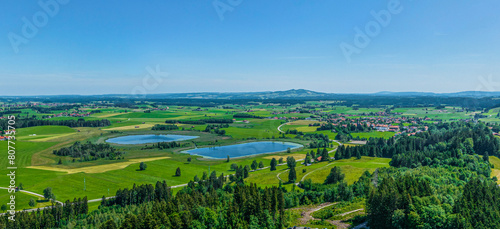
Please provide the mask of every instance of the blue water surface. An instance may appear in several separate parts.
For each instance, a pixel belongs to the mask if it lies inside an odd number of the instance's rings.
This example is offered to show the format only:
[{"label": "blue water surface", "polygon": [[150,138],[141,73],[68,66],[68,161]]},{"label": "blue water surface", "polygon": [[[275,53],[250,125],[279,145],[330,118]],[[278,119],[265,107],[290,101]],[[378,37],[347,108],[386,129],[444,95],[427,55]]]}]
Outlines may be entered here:
[{"label": "blue water surface", "polygon": [[167,134],[169,135],[132,135],[113,138],[108,139],[105,141],[109,143],[122,144],[140,144],[153,143],[164,142],[181,141],[193,139],[198,138],[198,136],[175,135],[173,135]]},{"label": "blue water surface", "polygon": [[198,155],[210,158],[220,159],[225,158],[229,155],[232,158],[242,157],[247,156],[260,154],[277,152],[286,151],[288,148],[293,149],[302,147],[302,145],[294,143],[284,142],[276,142],[265,141],[261,142],[255,142],[224,146],[212,147],[201,148],[185,151],[183,151],[192,155]]}]

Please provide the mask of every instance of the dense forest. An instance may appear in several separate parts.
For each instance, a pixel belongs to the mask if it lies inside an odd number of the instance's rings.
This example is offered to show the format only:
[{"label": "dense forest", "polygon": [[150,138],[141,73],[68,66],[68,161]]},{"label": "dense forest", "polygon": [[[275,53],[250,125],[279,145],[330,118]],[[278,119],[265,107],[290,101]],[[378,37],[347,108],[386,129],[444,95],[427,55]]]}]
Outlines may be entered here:
[{"label": "dense forest", "polygon": [[245,113],[236,113],[238,114],[234,114],[233,117],[234,118],[254,118],[260,119],[264,118],[256,115]]},{"label": "dense forest", "polygon": [[76,105],[76,104],[74,105],[63,105],[47,107],[35,106],[31,106],[30,108],[38,113],[42,113],[47,114],[53,113],[55,111],[64,111],[73,109],[77,109],[83,106],[79,105]]},{"label": "dense forest", "polygon": [[482,155],[486,158],[491,155],[498,156],[500,147],[499,139],[493,136],[492,131],[483,123],[476,124],[455,122],[453,123],[445,123],[434,126],[428,131],[415,134],[414,136],[409,136],[405,135],[391,138],[387,141],[383,139],[371,138],[365,146],[351,147],[340,146],[335,156],[336,159],[340,159],[354,157],[368,156],[392,158],[390,165],[396,167],[406,167],[413,168],[421,166],[450,166],[467,167],[484,175],[489,177],[490,171],[489,163],[476,155]]},{"label": "dense forest", "polygon": [[78,141],[73,144],[73,145],[56,150],[53,150],[53,154],[60,156],[69,156],[75,158],[80,158],[80,161],[85,161],[96,160],[102,158],[110,160],[119,159],[125,152],[120,151],[108,144],[104,143],[95,144],[90,142],[82,143]]},{"label": "dense forest", "polygon": [[216,123],[233,123],[233,120],[231,119],[201,119],[197,120],[166,120],[165,123],[169,123],[176,124],[174,123],[189,124],[197,124]]},{"label": "dense forest", "polygon": [[229,126],[228,124],[212,125],[208,124],[204,131],[204,132],[213,133],[221,135],[225,135],[226,131],[221,128],[228,128]]},{"label": "dense forest", "polygon": [[76,199],[71,202],[67,201],[62,205],[52,205],[52,207],[41,210],[40,209],[34,212],[26,212],[22,211],[16,213],[15,221],[8,220],[7,215],[1,216],[0,225],[1,228],[23,229],[28,228],[56,228],[67,227],[68,221],[72,220],[88,218],[88,210],[87,197],[82,198]]},{"label": "dense forest", "polygon": [[173,141],[171,142],[163,142],[153,143],[151,146],[147,145],[141,148],[143,150],[148,149],[152,149],[156,148],[161,150],[162,149],[167,149],[179,147],[182,147],[190,145],[189,143],[181,143],[183,144]]},{"label": "dense forest", "polygon": [[[16,128],[21,128],[37,126],[54,125],[63,126],[67,126],[72,128],[79,127],[103,127],[111,125],[110,121],[106,119],[98,120],[85,120],[81,118],[77,120],[72,119],[70,120],[52,120],[42,119],[44,120],[36,119],[16,119]],[[0,128],[7,129],[8,124],[6,119],[0,119]]]},{"label": "dense forest", "polygon": [[283,190],[277,187],[262,189],[252,185],[245,185],[241,183],[234,183],[224,186],[225,178],[223,174],[217,177],[214,171],[207,179],[196,183],[192,182],[174,196],[165,182],[157,182],[155,186],[149,184],[136,186],[130,189],[118,190],[114,199],[103,200],[99,209],[90,213],[85,212],[87,208],[76,205],[67,205],[46,210],[34,214],[20,213],[16,221],[8,221],[6,217],[1,217],[0,226],[4,228],[44,228],[61,227],[65,228],[94,226],[96,228],[236,228],[281,228],[285,227],[288,215],[284,212],[285,202]]},{"label": "dense forest", "polygon": [[152,130],[159,130],[163,131],[168,130],[178,130],[179,128],[178,126],[174,125],[163,125],[157,124],[152,127]]},{"label": "dense forest", "polygon": [[375,229],[408,228],[447,228],[451,229],[458,228],[500,228],[500,202],[499,198],[500,188],[490,179],[464,168],[442,168],[420,167],[415,169],[381,169],[378,174],[380,178],[377,188],[371,191],[367,200],[367,210],[370,227]]}]

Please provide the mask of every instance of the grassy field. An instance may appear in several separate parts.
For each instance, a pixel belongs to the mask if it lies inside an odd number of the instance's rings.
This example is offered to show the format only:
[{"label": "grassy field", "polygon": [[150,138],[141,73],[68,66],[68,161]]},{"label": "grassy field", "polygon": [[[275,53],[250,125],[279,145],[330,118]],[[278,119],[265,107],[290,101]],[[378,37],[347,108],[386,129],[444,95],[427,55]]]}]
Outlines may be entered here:
[{"label": "grassy field", "polygon": [[[351,214],[359,215],[360,213],[364,215],[364,210],[358,211],[355,210],[365,209],[365,200],[363,199],[356,199],[351,202],[341,202],[337,204],[327,207],[313,213],[312,216],[316,218],[323,219],[338,220],[342,220],[346,218],[347,217],[352,217]],[[353,211],[357,211],[352,213],[348,213]]]},{"label": "grassy field", "polygon": [[348,184],[351,184],[358,180],[361,175],[366,171],[372,172],[376,169],[382,167],[389,167],[389,163],[391,159],[385,158],[362,157],[361,159],[356,159],[356,158],[337,160],[333,162],[329,166],[318,169],[306,177],[307,179],[311,179],[313,183],[323,183],[326,178],[329,174],[331,169],[335,166],[339,166],[345,175],[345,179]]},{"label": "grassy field", "polygon": [[236,126],[232,126],[228,128],[225,128],[226,132],[226,135],[229,135],[236,139],[257,138],[261,139],[266,138],[278,137],[280,133],[277,128],[284,121],[278,120],[255,119],[251,119],[249,124]]},{"label": "grassy field", "polygon": [[352,133],[351,135],[354,137],[364,138],[368,139],[373,137],[376,138],[383,138],[388,139],[394,136],[396,134],[393,132],[387,132],[371,131],[373,132],[361,133]]},{"label": "grassy field", "polygon": [[[272,158],[282,158],[286,160],[287,156],[292,156],[296,159],[303,159],[310,150],[306,148],[295,150],[289,154],[285,152],[253,156],[244,158],[215,160],[185,154],[180,152],[196,147],[201,147],[236,144],[251,141],[266,140],[283,136],[277,129],[281,124],[291,122],[281,127],[283,131],[294,129],[306,133],[321,133],[334,140],[337,133],[330,131],[316,131],[317,127],[308,125],[321,122],[303,119],[311,117],[313,113],[286,113],[302,105],[283,106],[257,103],[253,105],[228,104],[226,108],[219,107],[203,108],[199,112],[197,107],[170,106],[168,110],[152,110],[150,114],[143,111],[154,107],[149,104],[137,104],[138,109],[129,109],[113,107],[99,108],[102,113],[95,113],[84,120],[108,119],[112,122],[110,126],[99,128],[84,127],[80,128],[71,128],[63,126],[42,126],[17,129],[16,151],[17,181],[23,184],[26,190],[42,193],[45,188],[52,187],[57,199],[61,201],[86,196],[90,199],[96,199],[105,196],[113,196],[118,189],[129,188],[135,184],[153,184],[164,179],[170,186],[188,183],[195,176],[201,177],[205,173],[216,171],[225,175],[235,173],[230,168],[233,163],[244,166],[249,165],[255,160],[269,166]],[[53,154],[53,150],[72,145],[75,141],[101,143],[109,138],[133,134],[175,134],[199,136],[199,138],[184,142],[185,146],[173,149],[142,149],[144,145],[112,145],[118,149],[126,152],[123,160],[98,160],[81,162],[70,157],[61,157]],[[340,166],[345,174],[347,182],[351,184],[365,171],[373,172],[376,168],[388,166],[390,159],[363,157],[359,161],[353,158],[330,162],[320,162],[306,167],[297,161],[297,176],[299,181],[304,177],[318,183],[323,182],[333,166]],[[233,114],[245,112],[265,118],[236,118],[225,130],[226,134],[222,136],[212,133],[203,132],[208,124],[178,124],[180,131],[151,131],[151,127],[156,124],[164,124],[166,120],[195,120],[211,118],[224,119],[233,119]],[[254,183],[261,187],[277,186],[280,182],[279,178],[283,179],[283,186],[290,190],[296,186],[288,183],[288,171],[285,165],[278,167],[276,171],[272,171],[268,168],[252,172],[245,182]],[[349,114],[348,118],[366,117],[370,113],[380,112],[386,110],[381,108],[372,108],[330,107],[310,109],[331,114]],[[417,116],[434,115],[451,118],[470,116],[470,114],[449,111],[445,112],[430,109],[426,110],[409,108],[399,112]],[[394,136],[392,132],[373,132],[364,133],[352,133],[354,137],[368,138],[375,137],[388,138]],[[302,144],[307,147],[311,140],[298,139],[295,135],[289,134],[283,140]],[[22,208],[26,207],[31,196],[20,192],[19,197]],[[147,170],[138,171],[140,162],[147,163]],[[78,118],[72,117],[57,117],[52,120],[73,120]],[[0,176],[0,183],[8,184],[8,176]],[[7,149],[7,142],[0,140],[0,148]],[[7,157],[1,157],[0,164],[7,165]],[[181,168],[181,176],[174,176],[176,168]],[[30,109],[24,109],[30,114],[42,116]],[[499,162],[497,175],[500,176],[500,162],[498,158],[490,157]],[[96,209],[99,204],[91,203],[89,209]],[[338,144],[331,141],[332,146],[327,150],[333,150]],[[312,105],[325,104],[322,102],[307,102]],[[1,195],[0,200],[6,200],[7,195]],[[275,119],[277,117],[291,118],[286,120]],[[39,202],[39,207],[47,203]],[[67,112],[60,110],[51,113]],[[187,163],[189,156],[193,161]],[[0,169],[4,174],[8,170]],[[57,164],[60,159],[63,164]]]},{"label": "grassy field", "polygon": [[16,132],[16,138],[19,140],[26,140],[31,141],[35,140],[36,141],[52,139],[62,136],[67,136],[76,133],[76,130],[73,129],[65,126],[37,126],[35,127],[31,127],[18,129]]},{"label": "grassy field", "polygon": [[[11,199],[10,200],[11,194],[15,196],[16,209],[18,210],[36,208],[40,208],[52,205],[50,201],[47,201],[43,198],[37,196],[22,192],[17,192],[14,194],[8,193],[8,190],[4,189],[0,189],[0,201],[1,205],[8,203]],[[29,203],[30,199],[35,199],[36,203],[35,207],[33,207],[29,206]]]},{"label": "grassy field", "polygon": [[[16,157],[15,161],[17,167],[24,167],[32,165],[32,157],[35,153],[40,152],[57,144],[53,142],[35,142],[21,141],[17,140],[15,145],[16,149]],[[0,163],[3,165],[8,165],[8,160],[7,156],[3,157],[0,157]],[[7,141],[0,141],[0,149],[7,149],[8,145]]]},{"label": "grassy field", "polygon": [[500,159],[497,157],[493,156],[489,156],[489,160],[490,162],[493,166],[491,175],[493,176],[491,177],[497,177],[497,183],[500,184]]},{"label": "grassy field", "polygon": [[141,162],[148,162],[158,160],[167,159],[170,157],[154,157],[152,158],[131,159],[123,162],[118,162],[110,164],[90,166],[79,168],[74,168],[70,169],[60,168],[48,166],[30,166],[26,167],[36,169],[53,171],[60,172],[65,172],[70,174],[77,173],[103,173],[109,171],[122,169],[127,167],[133,164],[137,164]]},{"label": "grassy field", "polygon": [[[346,176],[345,178],[348,183],[351,184],[358,180],[361,175],[366,171],[372,172],[377,168],[384,167],[388,167],[390,159],[383,158],[363,157],[358,160],[354,158],[341,160],[330,162],[319,162],[305,167],[301,162],[297,162],[296,172],[297,176],[297,182],[302,180],[305,175],[305,179],[310,179],[315,183],[323,183],[330,171],[334,166],[340,166],[343,172]],[[276,171],[271,171],[267,169],[254,172],[250,174],[246,181],[252,183],[256,183],[258,186],[263,187],[275,186],[279,184],[278,176],[288,189],[290,188],[291,184],[286,184],[288,181],[288,169],[286,165],[282,166],[278,166]]]}]

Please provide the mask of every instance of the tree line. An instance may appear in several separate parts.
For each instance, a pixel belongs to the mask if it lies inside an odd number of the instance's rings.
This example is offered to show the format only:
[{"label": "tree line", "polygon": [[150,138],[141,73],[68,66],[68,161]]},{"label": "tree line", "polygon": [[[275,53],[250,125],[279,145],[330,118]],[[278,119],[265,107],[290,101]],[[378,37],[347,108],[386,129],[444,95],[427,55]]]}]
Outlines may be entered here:
[{"label": "tree line", "polygon": [[126,152],[119,151],[114,147],[108,144],[104,143],[94,144],[89,141],[83,144],[78,141],[72,145],[68,147],[64,147],[59,149],[53,150],[53,154],[60,156],[69,156],[75,158],[80,158],[81,161],[87,161],[96,160],[101,158],[111,160],[119,159]]},{"label": "tree line", "polygon": [[176,125],[163,125],[157,124],[152,127],[152,130],[164,131],[171,130],[177,130],[180,128]]},{"label": "tree line", "polygon": [[198,120],[166,120],[165,123],[170,123],[193,124],[200,124],[200,125],[208,123],[233,123],[233,120],[231,119],[200,119]]},{"label": "tree line", "polygon": [[229,126],[229,124],[211,125],[209,123],[203,132],[214,133],[220,135],[225,135],[226,131],[221,128],[228,128]]},{"label": "tree line", "polygon": [[[56,125],[61,126],[65,126],[73,128],[78,127],[103,127],[111,125],[110,121],[106,119],[98,120],[85,120],[81,118],[77,120],[73,119],[69,120],[50,120],[42,119],[44,120],[36,119],[16,119],[16,128],[23,128],[37,126]],[[0,119],[0,127],[6,131],[8,124],[6,119]]]}]

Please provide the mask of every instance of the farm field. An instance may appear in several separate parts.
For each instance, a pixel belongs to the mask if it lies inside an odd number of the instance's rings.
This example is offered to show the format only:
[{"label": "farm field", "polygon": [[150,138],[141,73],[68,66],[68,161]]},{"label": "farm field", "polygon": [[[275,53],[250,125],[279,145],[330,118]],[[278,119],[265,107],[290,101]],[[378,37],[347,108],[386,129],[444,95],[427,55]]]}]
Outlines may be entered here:
[{"label": "farm field", "polygon": [[[357,108],[338,106],[327,108],[308,108],[310,113],[298,113],[293,109],[301,109],[299,104],[288,108],[260,104],[243,106],[239,105],[229,105],[225,108],[217,107],[208,108],[173,106],[154,109],[151,105],[142,104],[135,109],[111,108],[95,108],[70,111],[54,110],[54,114],[77,112],[101,111],[82,118],[63,116],[49,118],[58,122],[81,120],[80,122],[108,120],[109,124],[93,127],[82,126],[46,125],[20,128],[16,131],[17,165],[16,177],[25,190],[40,194],[49,186],[57,201],[63,201],[86,197],[94,201],[88,204],[90,210],[98,210],[102,196],[114,198],[118,190],[132,187],[139,184],[155,184],[159,181],[165,181],[172,189],[172,193],[179,193],[189,182],[217,172],[215,176],[238,176],[234,166],[250,169],[248,177],[242,180],[247,184],[253,183],[260,188],[280,187],[288,192],[297,193],[308,192],[298,183],[306,181],[319,185],[324,183],[334,167],[339,168],[347,185],[353,185],[367,170],[371,175],[376,169],[389,167],[390,158],[367,157],[334,160],[337,147],[341,144],[348,146],[360,146],[375,139],[387,140],[401,134],[424,132],[426,125],[434,125],[436,119],[441,118],[446,122],[458,118],[466,118],[462,112],[456,112],[451,108],[439,111],[433,108],[397,108],[392,115],[385,114],[386,108]],[[235,158],[211,159],[185,153],[191,149],[232,145],[258,141],[282,141],[300,144],[304,147],[284,152],[278,152]],[[170,143],[153,143],[125,145],[106,143],[106,139],[132,135],[151,135],[155,134],[196,136],[198,138]],[[43,198],[17,192],[18,209],[30,209],[28,203],[32,197],[37,201],[35,208],[48,206],[50,202]],[[75,150],[71,148],[87,144],[111,147],[121,153],[108,156],[100,156],[90,149]],[[304,160],[311,151],[317,152],[325,148],[329,153],[330,160],[304,165]],[[292,156],[296,161],[295,183],[288,183],[289,169],[285,160]],[[341,221],[365,215],[364,210],[340,217],[328,216],[325,220]],[[489,160],[494,167],[491,174],[500,179],[500,159],[492,155]],[[314,214],[347,212],[353,207],[349,205],[339,208],[330,207]],[[375,124],[401,126],[401,130],[380,132],[375,129]],[[270,166],[273,158],[284,162],[271,171]],[[309,221],[309,226],[336,227],[329,224]],[[323,102],[307,102],[308,106],[324,106]],[[0,201],[7,201],[9,197],[6,192],[0,196]],[[0,183],[8,184],[9,177],[1,176]],[[7,148],[7,141],[0,141],[0,147]],[[7,164],[7,158],[2,157],[0,163]],[[56,154],[66,148],[65,155]],[[255,164],[259,166],[256,170],[251,169]],[[234,184],[228,177],[226,183]],[[492,115],[485,120],[497,118]],[[141,164],[145,164],[145,168],[141,170]],[[38,114],[27,109],[28,113]],[[5,174],[9,171],[1,169]],[[44,117],[51,114],[44,113]],[[165,128],[153,130],[158,127]]]},{"label": "farm field", "polygon": [[[386,158],[381,158],[363,157],[360,159],[353,158],[349,159],[336,160],[328,163],[322,163],[314,164],[310,166],[305,166],[297,167],[297,177],[299,181],[302,181],[304,176],[307,175],[305,179],[311,179],[313,183],[323,183],[333,167],[337,166],[341,168],[343,173],[346,174],[345,179],[348,184],[351,184],[358,180],[361,175],[366,171],[372,173],[378,168],[389,167],[390,159]],[[284,180],[288,180],[288,172],[284,172],[280,174],[280,178]],[[305,173],[301,170],[306,169]]]},{"label": "farm field", "polygon": [[499,185],[500,183],[500,160],[499,158],[494,156],[490,156],[489,159],[490,163],[493,165],[492,172],[492,177],[496,177],[498,179],[497,182]]},{"label": "farm field", "polygon": [[372,131],[374,132],[362,133],[352,133],[351,135],[354,137],[364,138],[368,139],[373,138],[382,138],[387,139],[392,137],[396,134],[393,132],[386,131],[388,132]]},{"label": "farm field", "polygon": [[[40,208],[48,206],[52,205],[51,204],[51,202],[46,200],[42,197],[37,196],[29,194],[22,192],[16,192],[15,196],[16,206],[17,209],[31,209],[34,207],[29,206],[29,202],[32,198],[36,203],[35,208]],[[8,203],[10,200],[11,193],[8,193],[8,190],[4,189],[0,189],[0,202],[3,203]]]},{"label": "farm field", "polygon": [[[68,198],[86,194],[93,197],[99,197],[103,192],[98,188],[92,188],[93,180],[113,180],[111,190],[132,185],[134,180],[146,182],[161,179],[167,180],[174,185],[188,182],[195,175],[201,176],[203,171],[214,170],[226,173],[231,173],[230,164],[219,161],[211,161],[196,157],[189,165],[181,160],[186,160],[187,156],[179,153],[177,149],[164,151],[150,150],[141,150],[136,147],[127,150],[124,161],[108,161],[102,160],[71,163],[71,157],[58,157],[52,154],[52,149],[66,147],[77,141],[89,141],[103,143],[106,136],[111,137],[117,133],[121,135],[143,133],[151,133],[149,129],[154,125],[161,124],[166,120],[196,120],[210,118],[231,118],[234,113],[242,112],[237,105],[232,109],[211,109],[199,111],[193,111],[198,107],[187,107],[171,106],[169,110],[144,113],[148,106],[133,110],[114,108],[102,109],[102,113],[91,114],[90,121],[105,118],[111,120],[111,125],[98,130],[94,128],[71,128],[64,126],[42,126],[22,128],[17,131],[19,143],[24,152],[18,159],[18,164],[28,181],[32,174],[39,173],[43,176],[55,175],[56,179],[52,179],[42,185],[26,182],[25,186],[39,192],[43,190],[44,186],[53,186],[54,192],[62,198]],[[277,128],[287,120],[247,118],[246,124],[241,117],[224,129],[226,138],[215,135],[195,141],[197,145],[212,144],[234,144],[249,139],[269,139],[281,137]],[[337,134],[327,130],[316,131],[316,127],[308,124],[325,124],[325,121],[301,120],[309,115],[300,113],[272,115],[273,112],[282,112],[287,110],[270,106],[257,106],[249,114],[261,117],[293,117],[299,120],[292,120],[282,127],[283,131],[293,129],[306,133],[317,133],[328,135],[330,139],[335,139]],[[383,109],[370,109],[362,108],[355,110],[348,107],[336,107],[323,112],[339,114],[358,115],[383,111]],[[155,176],[150,176],[148,171],[142,172],[135,171],[141,160],[149,164],[165,168]],[[393,136],[394,132],[381,132],[374,131],[366,133],[351,133],[352,137],[366,138],[388,138]],[[72,189],[82,185],[83,178],[88,176],[87,193],[80,190],[72,194],[59,187],[64,187],[63,183],[67,182]],[[262,160],[267,167],[271,158],[276,156],[265,155],[252,157],[247,159],[230,160],[244,164],[250,164],[253,159]],[[204,131],[207,125],[191,124],[178,124],[179,128],[185,129],[189,132]],[[179,178],[171,175],[177,166],[190,171]],[[129,182],[111,178],[122,172],[127,172],[126,176],[131,178]],[[303,159],[307,151],[303,150],[300,155],[294,154],[298,159]],[[55,120],[72,120],[67,117],[59,117]],[[307,140],[297,139],[298,143],[307,144]],[[289,134],[285,137],[295,139],[295,135]],[[57,164],[58,159],[62,159],[62,165]],[[54,113],[64,112],[55,109]],[[410,109],[404,112],[414,112]],[[6,144],[0,141],[0,146]],[[331,144],[338,145],[333,141]],[[23,175],[19,176],[24,179]]]}]

